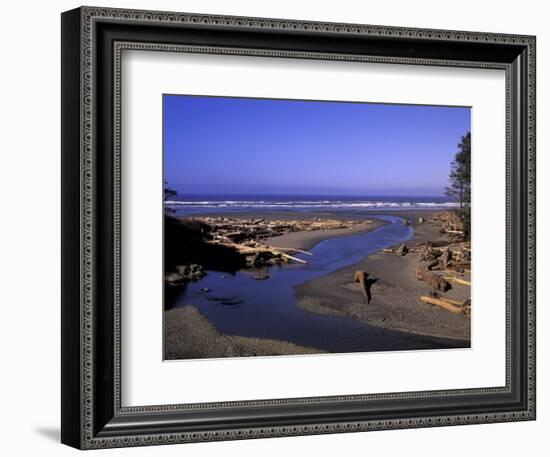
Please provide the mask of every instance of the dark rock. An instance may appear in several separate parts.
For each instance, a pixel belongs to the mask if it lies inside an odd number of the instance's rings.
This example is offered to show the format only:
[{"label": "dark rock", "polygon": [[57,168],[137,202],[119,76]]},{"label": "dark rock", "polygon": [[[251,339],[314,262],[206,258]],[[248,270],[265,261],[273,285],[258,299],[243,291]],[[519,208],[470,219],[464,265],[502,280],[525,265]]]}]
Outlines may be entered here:
[{"label": "dark rock", "polygon": [[253,275],[252,278],[258,280],[265,280],[269,278],[270,276],[266,274],[260,274],[256,275]]},{"label": "dark rock", "polygon": [[235,305],[239,304],[243,302],[243,300],[237,297],[229,297],[211,296],[207,296],[206,298],[211,301],[215,301],[219,302],[224,305]]},{"label": "dark rock", "polygon": [[180,285],[185,282],[185,278],[180,274],[176,272],[170,272],[165,275],[165,282],[170,285]]},{"label": "dark rock", "polygon": [[175,267],[177,273],[181,275],[185,279],[194,280],[202,278],[205,274],[202,266],[197,264],[189,264],[187,265],[179,265]]},{"label": "dark rock", "polygon": [[230,306],[232,306],[237,305],[242,303],[244,301],[240,299],[230,299],[228,300],[223,300],[219,302],[223,305]]}]

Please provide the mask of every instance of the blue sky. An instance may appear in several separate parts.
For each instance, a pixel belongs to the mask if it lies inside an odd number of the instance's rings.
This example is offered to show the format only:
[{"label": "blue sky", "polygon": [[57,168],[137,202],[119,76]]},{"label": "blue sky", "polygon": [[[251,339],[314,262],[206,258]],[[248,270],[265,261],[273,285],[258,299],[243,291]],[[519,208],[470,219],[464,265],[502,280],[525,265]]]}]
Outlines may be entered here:
[{"label": "blue sky", "polygon": [[470,108],[448,107],[238,98],[164,95],[164,166],[165,180],[182,195],[197,194],[343,195],[358,196],[380,195],[395,196],[439,196],[448,183],[450,165],[461,137],[470,129]]}]

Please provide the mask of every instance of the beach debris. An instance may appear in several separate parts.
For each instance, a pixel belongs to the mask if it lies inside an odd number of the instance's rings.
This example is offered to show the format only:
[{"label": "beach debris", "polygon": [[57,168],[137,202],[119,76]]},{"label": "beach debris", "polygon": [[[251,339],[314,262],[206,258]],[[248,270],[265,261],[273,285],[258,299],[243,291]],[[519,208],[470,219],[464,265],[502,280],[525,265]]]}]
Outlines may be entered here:
[{"label": "beach debris", "polygon": [[444,279],[452,282],[459,285],[470,286],[471,288],[471,282],[454,276],[445,276]]},{"label": "beach debris", "polygon": [[258,252],[251,255],[247,255],[246,258],[247,265],[250,267],[254,267],[258,268],[263,266],[272,263],[272,257],[271,253],[266,253]]},{"label": "beach debris", "polygon": [[400,255],[398,256],[403,256],[410,252],[410,249],[403,242],[397,249],[393,248],[386,248],[382,249],[383,252],[394,253]]},{"label": "beach debris", "polygon": [[422,262],[417,266],[416,275],[417,279],[421,280],[428,283],[431,287],[437,290],[444,292],[448,291],[452,287],[450,283],[445,279],[429,270],[426,263]]},{"label": "beach debris", "polygon": [[439,269],[440,265],[440,264],[439,260],[435,259],[430,261],[429,260],[426,264],[426,268],[427,266],[428,270],[434,270]]},{"label": "beach debris", "polygon": [[400,247],[396,250],[397,254],[401,256],[405,256],[409,251],[409,250],[405,243],[404,243],[400,245]]},{"label": "beach debris", "polygon": [[452,240],[462,241],[464,238],[464,224],[461,218],[457,212],[451,211],[448,211],[434,214],[429,221],[438,225],[440,234],[448,235]]},{"label": "beach debris", "polygon": [[271,249],[274,249],[280,251],[285,251],[296,252],[310,256],[314,256],[312,255],[314,254],[308,251],[302,250],[296,248],[284,247],[279,247],[271,246]]},{"label": "beach debris", "polygon": [[200,279],[206,275],[202,266],[197,264],[190,264],[188,265],[179,265],[175,267],[175,271],[170,271],[165,273],[164,279],[166,283],[171,286],[179,286],[184,284],[191,280],[196,280]]},{"label": "beach debris", "polygon": [[234,243],[214,242],[215,243],[233,249],[238,252],[238,253],[247,257],[247,265],[257,267],[264,265],[267,265],[281,262],[282,261],[292,261],[303,264],[307,264],[307,261],[296,257],[266,245],[256,244],[255,246],[251,246],[243,244]]},{"label": "beach debris", "polygon": [[433,298],[440,299],[444,300],[452,304],[457,305],[462,305],[463,303],[463,301],[455,300],[442,296],[440,293],[434,290],[432,290],[429,292],[429,296]]},{"label": "beach debris", "polygon": [[[416,270],[417,279],[430,285],[432,289],[429,294],[421,296],[420,300],[425,303],[443,308],[451,312],[469,316],[471,312],[471,302],[470,298],[464,301],[454,300],[440,295],[451,289],[453,284],[470,287],[471,281],[456,276],[463,276],[471,271],[471,249],[470,242],[464,239],[463,222],[456,212],[442,212],[434,215],[427,220],[422,217],[418,218],[418,224],[429,223],[434,224],[437,228],[440,236],[436,240],[424,241],[408,247],[403,243],[397,248],[387,248],[382,251],[401,255],[405,255],[405,252],[418,254],[418,264]],[[435,274],[434,269],[442,272]]]},{"label": "beach debris", "polygon": [[185,283],[185,278],[180,274],[176,272],[169,272],[165,274],[165,278],[164,278],[166,283],[171,286],[176,286],[181,285]]},{"label": "beach debris", "polygon": [[445,268],[446,267],[448,266],[451,260],[451,252],[449,249],[449,247],[446,247],[443,251],[440,258],[440,262],[441,266]]},{"label": "beach debris", "polygon": [[370,285],[368,278],[369,274],[361,270],[357,270],[354,274],[354,281],[359,283],[362,292],[365,298],[366,303],[369,304],[371,300],[371,296]]},{"label": "beach debris", "polygon": [[442,251],[440,249],[434,248],[432,243],[431,242],[427,242],[424,247],[420,252],[420,259],[424,261],[432,261],[441,256],[442,255]]},{"label": "beach debris", "polygon": [[469,297],[463,304],[464,314],[466,314],[468,316],[472,315],[471,314],[471,300]]},{"label": "beach debris", "polygon": [[201,279],[206,274],[202,266],[198,264],[189,264],[187,265],[179,265],[175,267],[176,272],[184,278],[182,279],[192,280]]},{"label": "beach debris", "polygon": [[188,219],[209,227],[208,234],[213,241],[242,243],[244,244],[278,236],[291,232],[306,231],[345,229],[370,222],[362,220],[343,220],[315,218],[300,220],[268,220],[263,218],[255,219],[234,218],[222,217],[198,217]]},{"label": "beach debris", "polygon": [[197,264],[191,264],[187,265],[179,265],[175,267],[175,271],[167,272],[165,275],[165,282],[169,285],[175,286],[184,284],[190,280],[196,280],[200,279],[206,275],[202,266]]},{"label": "beach debris", "polygon": [[[440,239],[419,243],[410,248],[409,251],[418,253],[419,262],[416,271],[416,278],[430,285],[433,289],[426,295],[418,297],[424,303],[440,307],[456,314],[463,314],[469,316],[471,312],[471,302],[470,298],[464,301],[455,300],[442,296],[441,292],[446,292],[452,288],[452,283],[464,286],[471,286],[471,281],[459,278],[455,275],[463,275],[470,272],[471,251],[470,242],[464,239],[463,222],[455,212],[444,212],[436,214],[426,221],[422,219],[422,223],[428,223],[435,224],[439,229]],[[439,270],[443,273],[437,274],[432,271]]]},{"label": "beach debris", "polygon": [[469,298],[465,303],[460,303],[443,298],[435,298],[431,296],[420,296],[420,299],[423,303],[438,306],[451,312],[457,314],[468,314],[470,311],[467,309],[466,302],[470,303],[469,302]]},{"label": "beach debris", "polygon": [[[229,269],[258,268],[286,263],[308,264],[304,257],[313,255],[308,251],[286,247],[271,247],[271,240],[278,236],[293,232],[308,231],[326,231],[351,228],[359,226],[367,228],[374,223],[368,220],[348,220],[326,219],[318,217],[300,220],[271,219],[261,218],[219,217],[205,216],[203,217],[170,218],[168,226],[177,236],[183,236],[182,242],[186,244],[182,256],[189,255],[190,263],[197,261],[209,269],[216,266]],[[205,272],[182,265],[169,268],[182,275],[184,279],[199,279]],[[180,277],[171,276],[166,279],[173,284],[183,281]]]}]

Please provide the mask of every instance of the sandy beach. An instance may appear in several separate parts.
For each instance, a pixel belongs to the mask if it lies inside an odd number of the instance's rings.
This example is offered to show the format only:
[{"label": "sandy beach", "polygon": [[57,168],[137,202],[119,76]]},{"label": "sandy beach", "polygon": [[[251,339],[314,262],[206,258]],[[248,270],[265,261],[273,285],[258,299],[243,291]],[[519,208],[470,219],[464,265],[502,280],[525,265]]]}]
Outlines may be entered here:
[{"label": "sandy beach", "polygon": [[[437,337],[452,338],[468,343],[470,336],[470,317],[463,314],[454,314],[440,308],[422,303],[418,297],[428,295],[432,288],[426,283],[418,280],[414,275],[418,262],[418,253],[410,253],[405,256],[400,256],[389,252],[379,251],[366,257],[360,262],[307,282],[295,288],[300,307],[312,312],[337,315],[356,319],[362,322],[390,329]],[[353,281],[353,275],[358,269],[368,272],[377,281],[371,286],[372,299],[371,303],[365,304],[358,284]],[[439,239],[438,227],[431,224],[415,225],[414,236],[408,244],[412,245]],[[470,287],[453,284],[453,288],[446,293],[446,297],[459,301],[465,301],[470,295]],[[421,217],[428,218],[436,212],[425,212]],[[469,281],[471,276],[466,273],[463,278]]]},{"label": "sandy beach", "polygon": [[[212,272],[186,283],[183,290],[187,298],[176,306],[168,306],[165,312],[165,359],[233,357],[259,355],[304,354],[328,352],[357,351],[444,348],[462,348],[470,346],[470,315],[455,313],[421,302],[420,297],[433,296],[434,291],[428,283],[417,279],[416,271],[420,259],[419,246],[428,242],[449,242],[440,235],[441,224],[437,221],[425,222],[444,213],[440,210],[409,211],[376,211],[361,214],[335,211],[311,212],[282,211],[233,213],[221,215],[211,214],[200,222],[221,224],[221,246],[236,246],[247,259],[246,265],[229,275]],[[401,233],[411,232],[412,236],[406,243],[412,251],[403,256],[385,249],[376,248],[366,255],[360,255],[374,239],[384,238],[385,226],[390,224]],[[309,229],[285,231],[282,235],[244,240],[245,245],[227,239],[223,232],[240,236],[233,228],[238,227],[246,232],[255,227],[278,230],[277,220],[292,223],[302,220]],[[292,260],[282,263],[250,264],[248,250],[253,250],[265,245],[306,259],[304,267]],[[470,295],[470,287],[454,283],[451,289],[443,297],[462,304]],[[360,285],[353,280],[357,270],[369,273],[371,301],[367,303]],[[332,221],[329,227],[339,227],[338,221],[349,221],[344,228],[311,229],[310,221],[323,225]],[[335,340],[323,350],[321,345],[327,344],[327,333],[337,330],[340,340]],[[344,322],[331,324],[333,318],[345,318],[361,326],[356,329]],[[322,316],[324,323],[309,324],[308,316]],[[321,241],[331,240],[332,245],[321,248]],[[286,310],[284,314],[271,315],[264,323],[265,315]],[[310,256],[286,249],[311,251]],[[459,275],[465,281],[470,281],[469,272]],[[343,248],[333,248],[336,240]],[[315,273],[328,267],[326,274]],[[380,236],[373,237],[376,230],[381,230]],[[208,236],[216,238],[216,229]],[[339,262],[346,266],[334,269]],[[351,239],[354,247],[349,251]]]},{"label": "sandy beach", "polygon": [[165,347],[164,360],[204,358],[237,357],[279,355],[314,354],[323,352],[312,348],[296,345],[292,343],[262,338],[255,338],[225,335],[219,332],[195,306],[187,306],[180,308],[176,308],[165,312],[164,316],[165,334]]}]

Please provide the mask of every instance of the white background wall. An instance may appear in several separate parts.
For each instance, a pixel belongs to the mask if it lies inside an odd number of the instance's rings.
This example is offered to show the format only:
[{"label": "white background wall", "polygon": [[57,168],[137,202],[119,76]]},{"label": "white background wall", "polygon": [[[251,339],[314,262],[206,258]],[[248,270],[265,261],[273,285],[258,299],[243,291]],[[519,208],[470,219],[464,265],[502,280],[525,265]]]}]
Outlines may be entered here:
[{"label": "white background wall", "polygon": [[[2,5],[0,93],[0,203],[0,343],[1,359],[0,392],[1,450],[4,455],[29,454],[34,451],[46,455],[66,455],[77,452],[59,444],[60,253],[60,12],[81,5],[74,1],[41,2],[27,1]],[[448,2],[423,0],[374,2],[341,0],[335,1],[171,0],[156,1],[138,0],[97,1],[96,5],[106,6],[358,23],[499,32],[538,35],[538,243],[539,247],[538,348],[538,420],[534,422],[275,439],[102,451],[100,455],[175,455],[183,452],[191,456],[236,455],[322,455],[364,453],[375,455],[467,456],[482,453],[503,456],[519,455],[527,451],[534,455],[547,455],[541,446],[547,447],[550,415],[548,355],[549,333],[543,330],[550,324],[547,306],[550,296],[543,282],[550,276],[548,242],[542,238],[550,223],[545,196],[550,193],[550,160],[546,152],[549,146],[550,98],[546,81],[550,80],[550,31],[547,24],[548,11],[543,1],[470,1]]]}]

